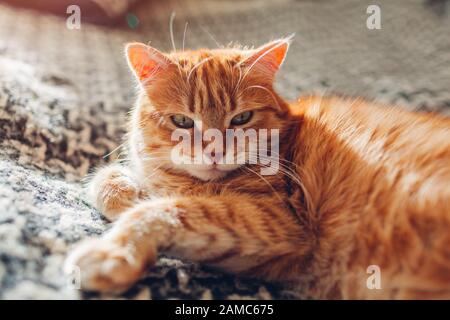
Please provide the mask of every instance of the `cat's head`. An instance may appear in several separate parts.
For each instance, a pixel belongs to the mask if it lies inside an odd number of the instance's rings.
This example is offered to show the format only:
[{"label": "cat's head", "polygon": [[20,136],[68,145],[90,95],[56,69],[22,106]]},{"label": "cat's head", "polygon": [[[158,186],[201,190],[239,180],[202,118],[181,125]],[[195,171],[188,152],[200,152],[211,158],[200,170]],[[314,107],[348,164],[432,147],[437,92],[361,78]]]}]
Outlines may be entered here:
[{"label": "cat's head", "polygon": [[[242,156],[254,156],[254,149],[249,149],[248,143],[242,147],[238,142],[233,146],[227,145],[226,137],[230,131],[225,129],[240,129],[251,136],[249,129],[255,131],[276,129],[283,130],[286,125],[287,105],[272,88],[275,76],[284,59],[289,46],[290,37],[268,43],[256,49],[239,48],[205,49],[190,51],[163,53],[147,45],[140,43],[131,43],[126,46],[126,53],[129,64],[139,82],[141,92],[137,106],[133,113],[131,125],[131,142],[135,157],[139,158],[144,167],[153,168],[157,166],[189,175],[204,181],[219,179],[231,172],[242,167]],[[180,132],[191,138],[188,150],[180,148]],[[195,141],[194,133],[213,133],[214,137],[205,138]],[[203,148],[203,161],[198,161],[198,147]],[[218,143],[216,133],[222,133],[222,143]],[[178,133],[178,139],[174,138],[174,132]]]}]

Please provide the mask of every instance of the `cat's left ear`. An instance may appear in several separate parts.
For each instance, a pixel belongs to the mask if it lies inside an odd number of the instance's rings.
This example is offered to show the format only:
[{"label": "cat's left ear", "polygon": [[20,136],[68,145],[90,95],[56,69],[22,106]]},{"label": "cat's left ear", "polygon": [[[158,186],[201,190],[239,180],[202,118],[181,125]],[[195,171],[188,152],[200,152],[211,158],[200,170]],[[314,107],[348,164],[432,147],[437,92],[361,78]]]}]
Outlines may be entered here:
[{"label": "cat's left ear", "polygon": [[154,79],[170,67],[172,64],[171,60],[164,54],[156,49],[142,43],[130,43],[126,45],[125,50],[129,66],[139,80],[144,82],[149,83],[150,80]]},{"label": "cat's left ear", "polygon": [[293,37],[293,35],[286,38],[276,40],[268,43],[256,49],[251,51],[250,56],[241,63],[250,69],[248,70],[256,70],[266,75],[272,79],[281,66],[286,56],[288,49]]}]

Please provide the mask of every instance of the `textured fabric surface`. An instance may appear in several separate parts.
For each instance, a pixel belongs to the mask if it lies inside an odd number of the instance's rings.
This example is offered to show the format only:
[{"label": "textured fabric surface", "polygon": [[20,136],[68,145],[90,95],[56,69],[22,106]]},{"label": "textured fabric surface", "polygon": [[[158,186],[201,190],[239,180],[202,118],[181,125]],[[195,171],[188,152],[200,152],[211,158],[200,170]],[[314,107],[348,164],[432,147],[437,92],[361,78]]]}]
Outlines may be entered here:
[{"label": "textured fabric surface", "polygon": [[[81,179],[94,167],[112,160],[118,155],[114,151],[121,142],[126,116],[135,96],[134,83],[123,58],[123,43],[136,40],[147,42],[163,50],[170,50],[169,16],[175,10],[174,36],[177,48],[181,49],[185,22],[189,22],[185,42],[185,48],[212,47],[234,41],[249,45],[259,45],[269,40],[296,32],[296,37],[278,79],[277,87],[285,97],[292,98],[307,92],[359,95],[404,106],[416,110],[450,113],[450,17],[439,8],[427,6],[420,0],[377,1],[382,11],[382,30],[367,30],[366,23],[368,1],[354,0],[313,1],[301,0],[264,1],[250,0],[188,0],[184,1],[153,1],[141,3],[134,11],[139,20],[138,28],[123,30],[83,24],[81,30],[68,30],[63,19],[0,6],[0,299],[41,298],[57,299],[98,298],[70,288],[67,278],[61,274],[61,262],[72,245],[84,237],[101,235],[109,226],[98,212],[84,201]],[[295,298],[289,289],[248,279],[241,279],[193,265],[162,257],[155,268],[150,269],[147,276],[121,298]]]}]

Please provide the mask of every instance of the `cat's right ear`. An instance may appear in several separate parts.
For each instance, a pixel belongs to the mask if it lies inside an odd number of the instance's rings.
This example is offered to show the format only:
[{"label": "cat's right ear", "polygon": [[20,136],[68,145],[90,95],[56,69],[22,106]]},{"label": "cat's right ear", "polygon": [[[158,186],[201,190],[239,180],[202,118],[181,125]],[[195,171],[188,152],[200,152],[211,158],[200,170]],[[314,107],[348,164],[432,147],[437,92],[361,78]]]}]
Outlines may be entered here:
[{"label": "cat's right ear", "polygon": [[147,83],[153,79],[161,72],[168,68],[172,63],[170,59],[165,55],[156,49],[142,43],[130,43],[126,45],[125,50],[129,66],[136,76],[139,81]]}]

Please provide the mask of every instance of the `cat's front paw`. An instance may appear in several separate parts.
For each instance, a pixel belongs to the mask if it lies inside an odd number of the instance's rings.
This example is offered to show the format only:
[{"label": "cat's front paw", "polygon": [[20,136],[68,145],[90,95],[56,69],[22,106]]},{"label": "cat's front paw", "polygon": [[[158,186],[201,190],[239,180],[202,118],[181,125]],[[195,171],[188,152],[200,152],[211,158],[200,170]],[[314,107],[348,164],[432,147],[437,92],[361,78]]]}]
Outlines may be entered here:
[{"label": "cat's front paw", "polygon": [[106,218],[111,221],[117,220],[117,219],[122,213],[135,204],[139,196],[138,186],[122,167],[115,165],[101,169],[95,176],[91,183],[90,191],[91,197],[97,209],[101,211]]},{"label": "cat's front paw", "polygon": [[90,291],[111,292],[116,293],[125,291],[139,279],[145,268],[145,261],[141,258],[137,256],[135,249],[129,246],[120,245],[112,241],[103,239],[90,239],[78,246],[68,257],[65,262],[64,271],[68,274],[73,274],[75,267],[78,272],[80,289]]}]

